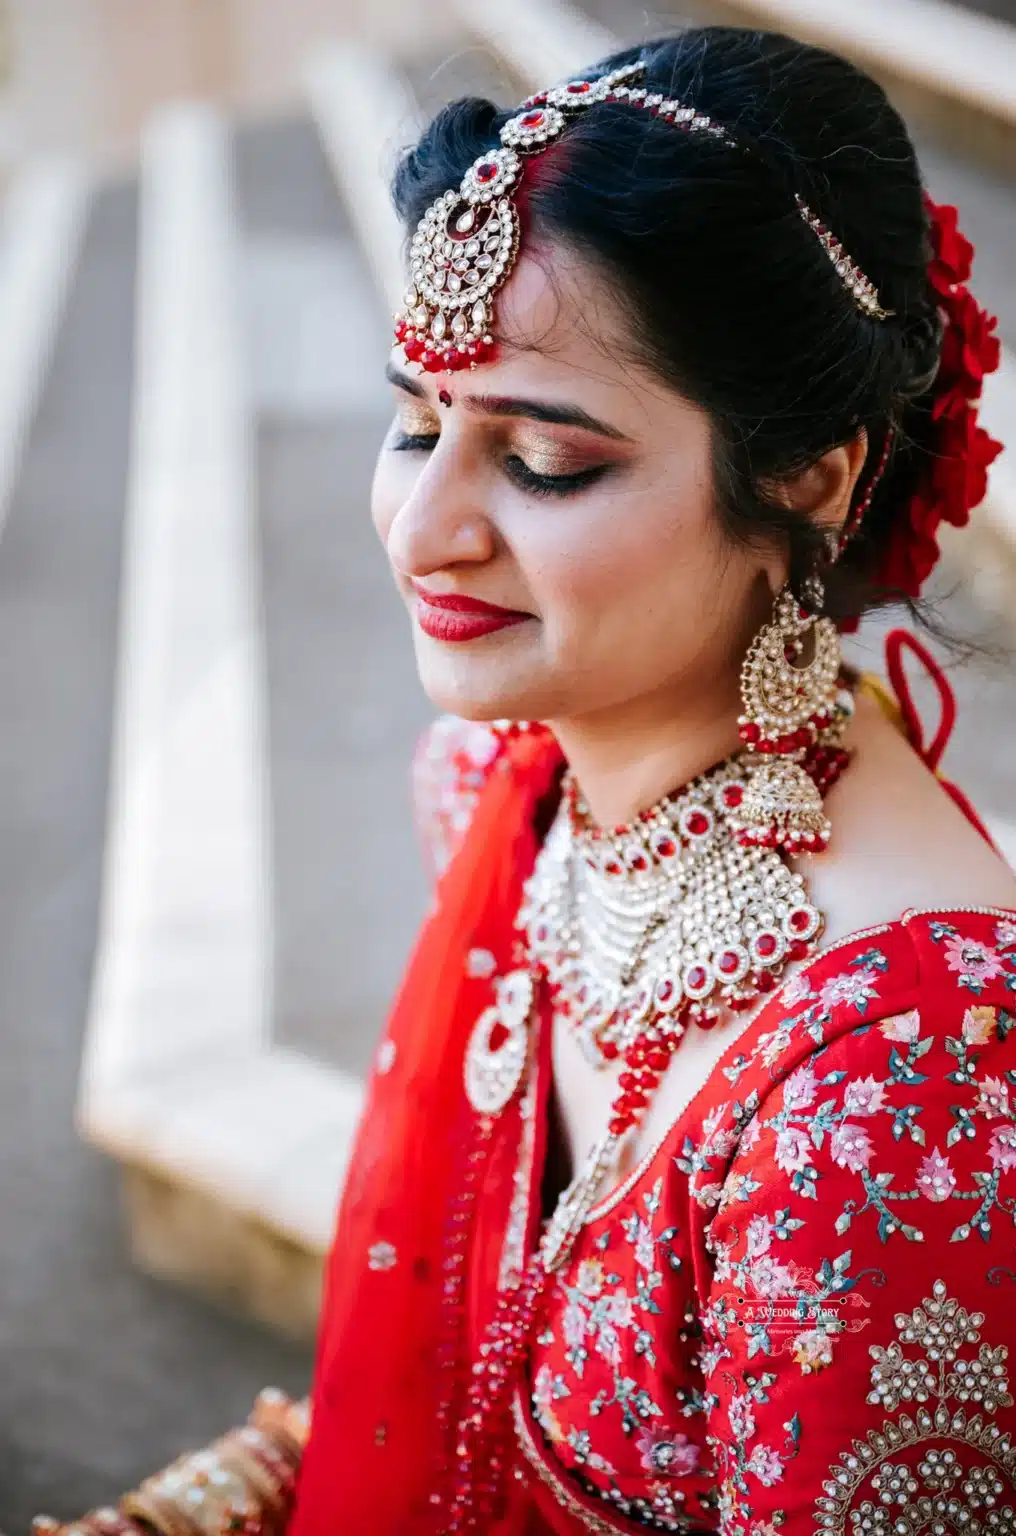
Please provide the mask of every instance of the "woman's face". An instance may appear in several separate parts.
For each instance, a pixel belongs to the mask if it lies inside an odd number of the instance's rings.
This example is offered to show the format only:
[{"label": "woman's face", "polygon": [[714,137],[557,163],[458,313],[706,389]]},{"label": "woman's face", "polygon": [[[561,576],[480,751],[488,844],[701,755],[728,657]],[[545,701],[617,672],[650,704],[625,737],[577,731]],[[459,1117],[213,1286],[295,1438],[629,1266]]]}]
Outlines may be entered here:
[{"label": "woman's face", "polygon": [[[710,425],[706,413],[625,360],[623,319],[599,276],[569,253],[557,248],[521,257],[498,299],[499,350],[496,360],[468,372],[421,374],[396,347],[389,361],[396,417],[381,449],[373,485],[372,514],[409,612],[422,684],[436,707],[476,720],[589,718],[620,710],[675,715],[707,701],[710,713],[735,709],[738,672],[749,638],[770,609],[774,558],[730,544],[714,506]],[[515,619],[494,629],[427,602],[428,598],[463,597],[511,611]]]}]

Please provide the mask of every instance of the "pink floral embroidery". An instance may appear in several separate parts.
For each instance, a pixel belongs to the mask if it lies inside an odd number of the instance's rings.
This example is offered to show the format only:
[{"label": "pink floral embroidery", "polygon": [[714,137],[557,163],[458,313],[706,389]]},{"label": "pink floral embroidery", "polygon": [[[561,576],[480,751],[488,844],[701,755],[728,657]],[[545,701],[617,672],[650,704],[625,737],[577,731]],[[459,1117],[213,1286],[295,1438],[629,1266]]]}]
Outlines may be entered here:
[{"label": "pink floral embroidery", "polygon": [[831,1153],[834,1162],[855,1172],[867,1167],[873,1152],[873,1145],[867,1131],[861,1127],[848,1123],[844,1123],[835,1127],[831,1136]]},{"label": "pink floral embroidery", "polygon": [[793,1276],[791,1270],[785,1265],[779,1263],[774,1255],[769,1254],[760,1258],[748,1266],[747,1274],[749,1286],[757,1296],[769,1299],[775,1299],[793,1294]]},{"label": "pink floral embroidery", "polygon": [[878,995],[875,984],[877,973],[874,969],[866,967],[845,972],[828,980],[820,990],[819,997],[822,1006],[829,1010],[844,1004],[849,1004],[862,1010],[867,1003]]},{"label": "pink floral embroidery", "polygon": [[878,1026],[879,1030],[887,1039],[901,1043],[909,1043],[919,1038],[920,1028],[920,1017],[917,1010],[910,1011],[892,1016],[882,1021]]},{"label": "pink floral embroidery", "polygon": [[886,1097],[885,1084],[872,1076],[862,1079],[856,1079],[848,1083],[844,1096],[844,1111],[849,1114],[864,1116],[874,1115],[882,1109]]},{"label": "pink floral embroidery", "polygon": [[764,1486],[771,1486],[782,1480],[784,1472],[783,1460],[775,1450],[768,1446],[758,1446],[752,1452],[747,1463],[750,1470]]},{"label": "pink floral embroidery", "polygon": [[948,968],[959,975],[964,982],[979,986],[1004,973],[1004,963],[997,950],[981,942],[955,933],[946,939],[944,947]]},{"label": "pink floral embroidery", "polygon": [[1016,1167],[1016,1126],[1010,1124],[996,1127],[992,1133],[989,1146],[989,1156],[994,1167],[999,1171],[1009,1171]]},{"label": "pink floral embroidery", "polygon": [[933,1148],[921,1161],[916,1179],[917,1185],[923,1195],[934,1201],[947,1200],[957,1186],[957,1180],[948,1160],[937,1148]]},{"label": "pink floral embroidery", "polygon": [[803,1374],[811,1374],[833,1364],[833,1344],[829,1332],[822,1330],[811,1330],[800,1334],[795,1338],[792,1353]]},{"label": "pink floral embroidery", "polygon": [[813,1102],[817,1089],[816,1079],[812,1067],[805,1065],[799,1068],[788,1077],[784,1086],[784,1104],[788,1110],[800,1110]]},{"label": "pink floral embroidery", "polygon": [[793,1008],[802,1002],[814,996],[812,989],[810,977],[806,974],[798,974],[790,979],[783,989],[783,1002],[788,1008]]},{"label": "pink floral embroidery", "polygon": [[1008,1086],[998,1077],[986,1076],[980,1084],[976,1109],[988,1119],[1008,1116],[1010,1112]]},{"label": "pink floral embroidery", "polygon": [[777,1132],[775,1156],[777,1164],[784,1172],[791,1172],[803,1169],[810,1164],[812,1153],[810,1137],[807,1132],[797,1126],[786,1126]]},{"label": "pink floral embroidery", "polygon": [[696,1470],[700,1455],[699,1447],[685,1435],[666,1428],[645,1429],[636,1441],[641,1457],[642,1466],[648,1472],[655,1475],[666,1474],[674,1476],[685,1476]]}]

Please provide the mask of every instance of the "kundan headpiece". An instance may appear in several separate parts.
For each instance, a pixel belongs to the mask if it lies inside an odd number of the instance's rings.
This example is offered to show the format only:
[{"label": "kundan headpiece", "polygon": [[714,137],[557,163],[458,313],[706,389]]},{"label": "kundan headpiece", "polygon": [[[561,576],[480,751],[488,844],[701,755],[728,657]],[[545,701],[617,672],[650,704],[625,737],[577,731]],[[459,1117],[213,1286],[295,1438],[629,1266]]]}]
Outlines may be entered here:
[{"label": "kundan headpiece", "polygon": [[[468,169],[457,190],[446,191],[427,208],[413,236],[410,251],[411,284],[396,320],[395,335],[410,360],[418,361],[425,371],[460,370],[490,358],[494,343],[490,332],[493,296],[508,278],[519,250],[520,222],[515,200],[523,178],[525,160],[544,151],[563,134],[577,114],[600,102],[619,102],[648,111],[686,132],[707,134],[737,148],[737,142],[719,123],[678,101],[628,84],[645,73],[645,64],[636,61],[597,79],[576,79],[528,98],[500,130],[500,147],[481,155]],[[795,202],[801,218],[815,234],[856,306],[872,318],[885,319],[892,312],[882,307],[876,289],[800,195]]]},{"label": "kundan headpiece", "polygon": [[[410,286],[395,320],[395,340],[425,372],[468,369],[494,357],[493,299],[512,271],[519,250],[520,219],[517,201],[527,162],[559,139],[579,113],[601,102],[617,102],[647,111],[685,132],[707,134],[734,148],[742,147],[725,127],[689,105],[630,83],[644,76],[646,64],[637,60],[596,79],[577,78],[528,98],[500,130],[500,146],[476,158],[457,188],[446,191],[428,206],[411,238]],[[932,428],[906,514],[898,517],[874,579],[882,587],[915,597],[938,556],[937,529],[943,520],[961,527],[986,492],[988,466],[1002,448],[977,422],[983,376],[998,366],[1000,354],[995,324],[964,286],[974,249],[957,228],[956,209],[926,199],[932,250],[927,276],[943,323],[941,362],[928,396]],[[882,305],[876,288],[810,206],[797,194],[796,211],[820,243],[854,306],[866,317],[883,322],[895,313]],[[880,444],[873,445],[873,467],[859,487],[839,544],[840,552],[861,527],[892,456],[897,433],[890,422]]]}]

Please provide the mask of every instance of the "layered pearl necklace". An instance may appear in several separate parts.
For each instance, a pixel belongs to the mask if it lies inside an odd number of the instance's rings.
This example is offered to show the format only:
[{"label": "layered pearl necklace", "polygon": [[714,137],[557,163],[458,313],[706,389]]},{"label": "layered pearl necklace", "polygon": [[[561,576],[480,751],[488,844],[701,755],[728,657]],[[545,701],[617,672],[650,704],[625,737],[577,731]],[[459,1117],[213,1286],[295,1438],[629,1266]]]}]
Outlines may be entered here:
[{"label": "layered pearl necklace", "polygon": [[[573,776],[566,772],[559,810],[524,889],[515,927],[523,937],[527,964],[494,981],[497,999],[477,1023],[465,1058],[465,1087],[477,1112],[496,1115],[518,1091],[530,1054],[529,1024],[539,983],[548,984],[556,1015],[566,1017],[588,1059],[599,1068],[622,1062],[608,1124],[561,1199],[543,1237],[539,1258],[548,1272],[563,1264],[609,1170],[616,1166],[621,1142],[643,1116],[688,1024],[711,1027],[724,1011],[746,1011],[774,989],[785,966],[814,952],[824,917],[809,900],[803,876],[789,869],[785,847],[759,839],[750,811],[770,770],[765,759],[748,750],[737,753],[640,814],[631,824],[608,832],[596,827]],[[848,761],[840,741],[854,704],[849,692],[841,691],[799,771],[817,804]],[[813,844],[797,838],[802,852],[824,847],[824,836],[816,832]]]},{"label": "layered pearl necklace", "polygon": [[[823,914],[809,901],[803,876],[789,869],[782,851],[743,839],[739,811],[750,795],[759,760],[743,751],[641,813],[632,824],[606,832],[596,827],[573,777],[566,775],[560,808],[527,883],[516,925],[524,931],[531,965],[547,979],[557,1016],[565,1016],[586,1056],[597,1067],[623,1062],[609,1122],[560,1200],[541,1241],[540,1260],[548,1271],[563,1264],[628,1133],[643,1116],[689,1023],[711,1028],[724,1010],[744,1012],[773,990],[784,967],[813,953],[823,926]],[[823,790],[841,773],[847,755],[827,736],[822,758],[813,766]],[[846,706],[834,726],[837,739],[847,718]]]},{"label": "layered pearl necklace", "polygon": [[[827,841],[820,824],[781,840],[760,838],[751,807],[762,796],[779,801],[765,762],[749,751],[736,754],[639,815],[631,825],[605,832],[595,826],[572,776],[565,774],[561,805],[526,883],[516,923],[527,962],[494,982],[496,1000],[475,1025],[465,1058],[465,1085],[483,1142],[493,1119],[516,1095],[532,1060],[530,1028],[539,987],[548,986],[555,1014],[564,1016],[594,1065],[622,1064],[608,1123],[565,1190],[517,1284],[503,1292],[471,1371],[456,1435],[456,1480],[444,1530],[480,1532],[500,1474],[490,1471],[492,1426],[507,1410],[507,1399],[549,1276],[564,1265],[610,1171],[617,1169],[621,1144],[644,1115],[688,1025],[713,1026],[723,1010],[745,1011],[773,991],[787,964],[812,955],[823,927],[823,914],[809,901],[803,877],[786,864],[786,840],[799,851],[818,851]],[[854,704],[850,694],[841,690],[815,738],[801,755],[801,776],[818,803],[848,762],[840,741]]]},{"label": "layered pearl necklace", "polygon": [[545,970],[560,1012],[567,1015],[590,1062],[601,1067],[623,1055],[653,1015],[660,1036],[678,1035],[690,1019],[708,1028],[724,1006],[739,1012],[769,989],[785,960],[802,957],[822,926],[822,915],[808,900],[803,876],[793,873],[775,850],[740,843],[736,815],[749,790],[755,764],[740,753],[642,814],[631,826],[604,833],[594,826],[574,779],[566,775],[562,805],[528,884],[518,922],[525,930],[531,959]]}]

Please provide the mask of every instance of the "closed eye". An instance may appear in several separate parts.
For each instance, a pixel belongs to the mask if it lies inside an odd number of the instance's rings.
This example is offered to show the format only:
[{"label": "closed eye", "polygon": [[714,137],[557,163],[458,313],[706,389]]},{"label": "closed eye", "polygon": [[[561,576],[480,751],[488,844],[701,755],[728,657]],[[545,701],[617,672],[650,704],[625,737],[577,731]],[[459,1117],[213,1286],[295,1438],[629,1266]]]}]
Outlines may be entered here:
[{"label": "closed eye", "polygon": [[[509,454],[500,462],[505,476],[520,489],[537,496],[566,496],[574,494],[601,479],[615,467],[610,464],[597,464],[581,470],[562,475],[547,475],[534,471],[518,454]],[[429,451],[436,446],[440,434],[413,434],[397,433],[389,445],[393,451]]]}]

